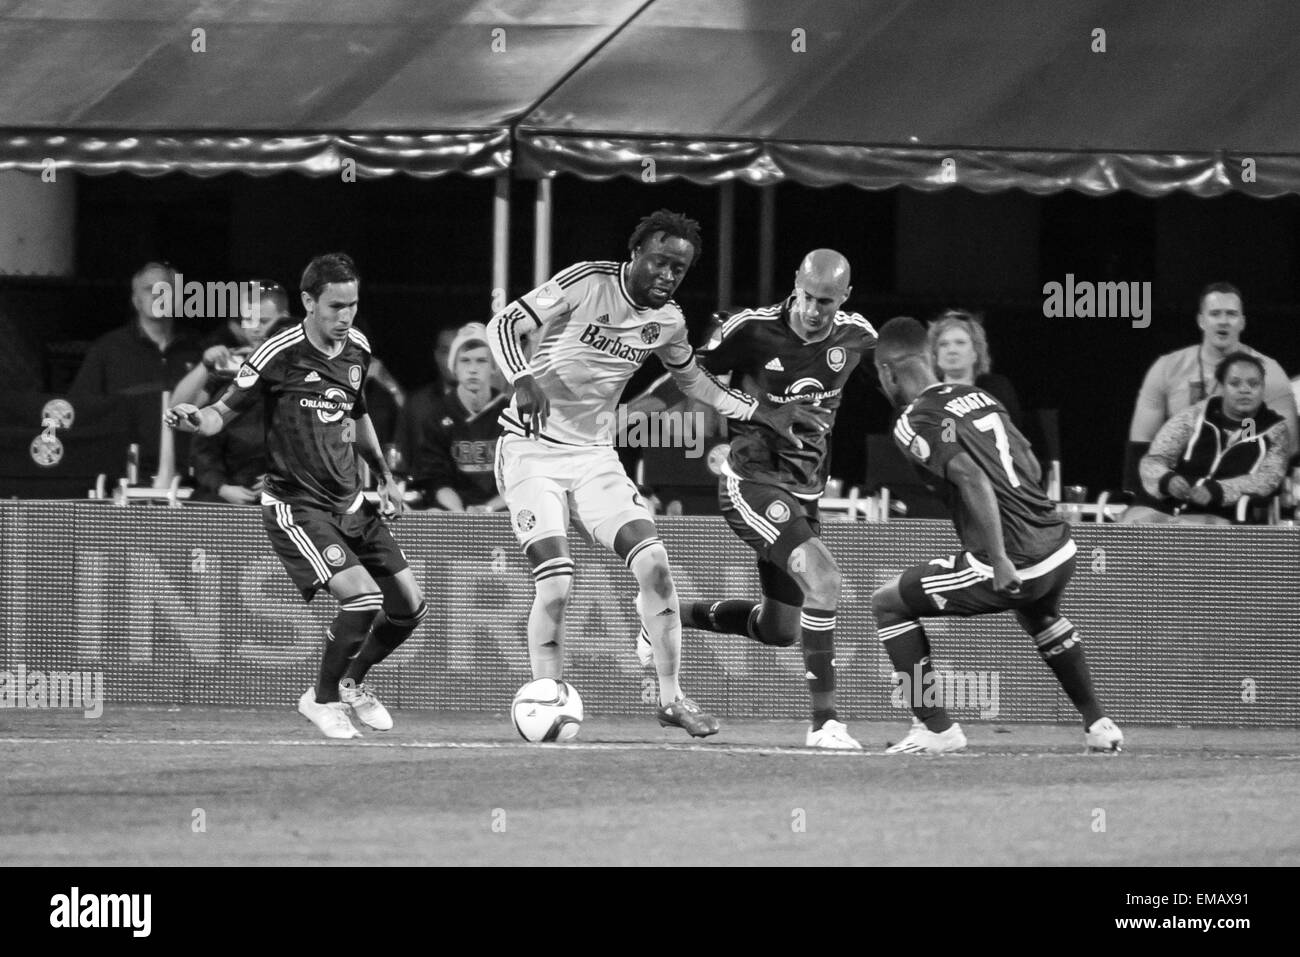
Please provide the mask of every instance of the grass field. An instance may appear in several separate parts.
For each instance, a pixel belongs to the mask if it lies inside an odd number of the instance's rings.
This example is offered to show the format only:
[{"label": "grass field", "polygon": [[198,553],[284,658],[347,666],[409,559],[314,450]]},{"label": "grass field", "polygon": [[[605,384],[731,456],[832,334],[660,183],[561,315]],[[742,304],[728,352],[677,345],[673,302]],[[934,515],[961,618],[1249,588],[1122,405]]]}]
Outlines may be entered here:
[{"label": "grass field", "polygon": [[905,731],[905,724],[851,723],[867,753],[818,753],[801,749],[805,725],[795,722],[725,722],[722,734],[702,744],[646,719],[590,719],[575,745],[527,745],[516,738],[505,716],[396,712],[397,730],[349,742],[329,742],[289,709],[115,708],[92,722],[70,712],[0,711],[0,862],[9,865],[542,864],[911,865],[1297,865],[1300,859],[1300,733],[1127,727],[1128,749],[1119,756],[1085,755],[1076,727],[968,724],[969,752],[937,758],[885,756],[880,751]]}]

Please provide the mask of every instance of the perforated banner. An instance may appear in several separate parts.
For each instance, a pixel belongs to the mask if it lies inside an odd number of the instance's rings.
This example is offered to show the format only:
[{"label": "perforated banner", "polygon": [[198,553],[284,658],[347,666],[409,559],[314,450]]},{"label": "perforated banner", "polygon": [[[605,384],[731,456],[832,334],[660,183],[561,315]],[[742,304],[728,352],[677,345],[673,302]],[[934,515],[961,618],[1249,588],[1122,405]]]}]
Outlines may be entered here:
[{"label": "perforated banner", "polygon": [[[105,707],[121,703],[291,706],[314,679],[325,629],[337,606],[327,593],[305,605],[269,549],[257,508],[188,504],[178,510],[134,503],[0,502],[0,704],[15,707],[20,669],[30,695],[32,675],[102,675]],[[1293,726],[1300,722],[1300,529],[1286,528],[1079,527],[1078,570],[1062,608],[1078,627],[1108,713],[1121,722]],[[514,691],[530,677],[525,637],[532,581],[504,517],[419,513],[404,517],[394,528],[428,597],[430,614],[416,636],[371,675],[384,700],[394,707],[504,712]],[[870,593],[907,566],[951,554],[957,543],[945,522],[903,521],[880,525],[827,522],[824,537],[845,575],[836,636],[840,710],[850,718],[902,719],[908,716],[870,618]],[[1011,615],[926,620],[944,702],[960,721],[1075,721],[1074,711]],[[653,697],[653,678],[635,658],[635,582],[617,559],[573,536],[578,569],[568,620],[566,677],[580,689],[591,713],[642,714]],[[797,648],[771,649],[740,637],[685,631],[683,683],[693,697],[725,717],[797,718],[808,712],[804,667]],[[682,599],[758,596],[753,557],[717,517],[659,520]]]}]

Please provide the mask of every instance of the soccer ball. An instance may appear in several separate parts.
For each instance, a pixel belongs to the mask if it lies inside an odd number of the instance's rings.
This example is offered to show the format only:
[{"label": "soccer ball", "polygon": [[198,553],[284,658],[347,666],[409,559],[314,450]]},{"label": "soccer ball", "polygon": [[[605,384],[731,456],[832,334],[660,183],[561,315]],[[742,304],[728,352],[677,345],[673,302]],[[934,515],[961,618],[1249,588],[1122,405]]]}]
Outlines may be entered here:
[{"label": "soccer ball", "polygon": [[524,739],[531,742],[557,742],[570,740],[577,736],[584,713],[582,701],[577,689],[565,681],[549,678],[541,678],[529,682],[519,689],[512,702],[511,715],[515,728]]}]

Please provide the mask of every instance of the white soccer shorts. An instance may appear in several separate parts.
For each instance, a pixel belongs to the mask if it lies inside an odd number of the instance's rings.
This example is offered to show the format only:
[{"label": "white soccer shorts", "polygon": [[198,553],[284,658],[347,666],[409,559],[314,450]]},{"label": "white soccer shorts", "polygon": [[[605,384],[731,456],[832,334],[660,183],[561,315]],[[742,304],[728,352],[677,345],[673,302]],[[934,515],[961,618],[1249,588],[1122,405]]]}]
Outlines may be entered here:
[{"label": "white soccer shorts", "polygon": [[522,548],[546,537],[566,536],[571,518],[588,537],[612,550],[616,533],[628,522],[640,519],[654,521],[634,483],[629,479],[613,447],[581,447],[561,446],[508,434],[497,442],[496,474],[498,485],[509,509],[514,531]]}]

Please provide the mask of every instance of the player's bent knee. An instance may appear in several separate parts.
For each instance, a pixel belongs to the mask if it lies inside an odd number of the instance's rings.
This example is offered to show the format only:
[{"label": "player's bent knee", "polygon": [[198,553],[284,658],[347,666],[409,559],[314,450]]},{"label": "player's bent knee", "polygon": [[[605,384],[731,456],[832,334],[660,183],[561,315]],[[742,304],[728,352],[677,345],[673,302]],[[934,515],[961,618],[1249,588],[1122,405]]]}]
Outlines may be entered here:
[{"label": "player's bent knee", "polygon": [[761,624],[755,629],[755,637],[763,644],[775,647],[791,647],[796,643],[798,636],[795,632],[775,629],[764,629]]},{"label": "player's bent knee", "polygon": [[557,620],[561,617],[566,606],[571,589],[574,571],[574,563],[566,554],[543,562],[534,569],[533,574],[537,599],[551,618]]},{"label": "player's bent knee", "polygon": [[871,600],[872,612],[878,623],[889,623],[909,620],[915,617],[903,602],[899,585],[900,579],[897,578],[873,592]]},{"label": "player's bent knee", "polygon": [[668,600],[676,594],[666,550],[661,543],[656,540],[644,548],[629,556],[629,566],[641,589],[661,599]]}]

